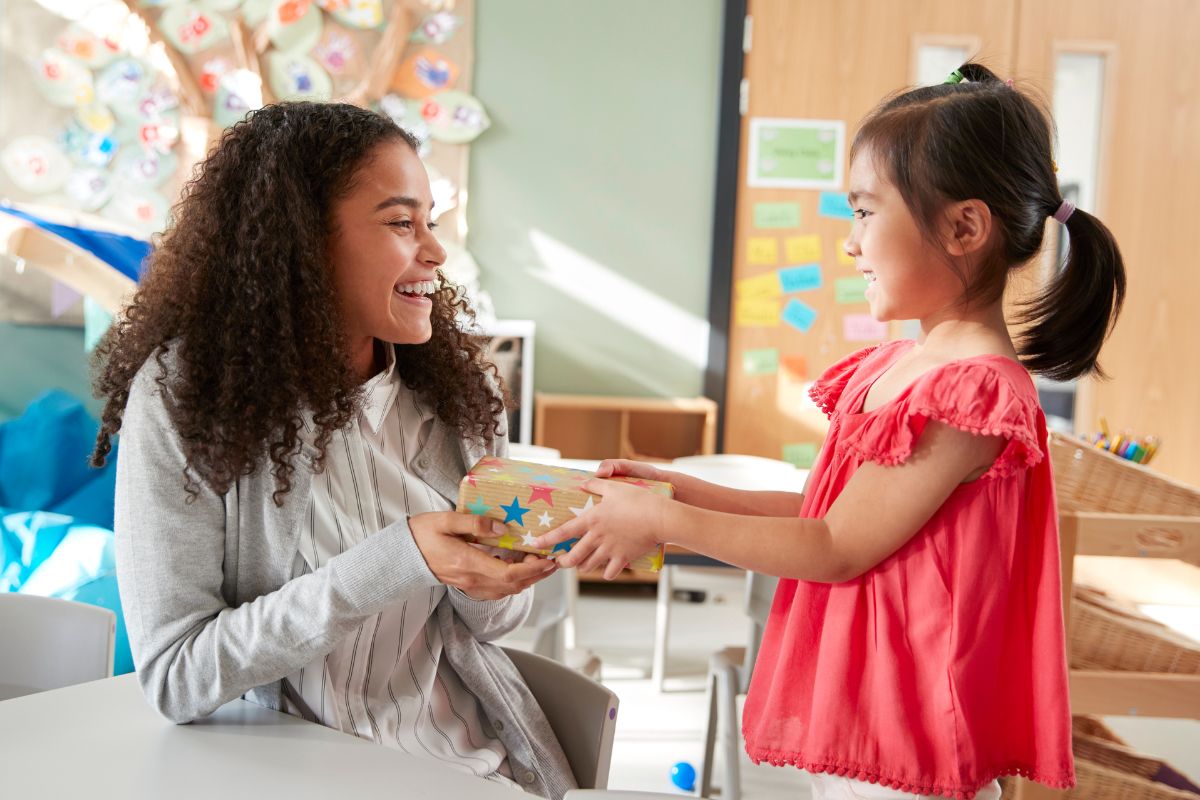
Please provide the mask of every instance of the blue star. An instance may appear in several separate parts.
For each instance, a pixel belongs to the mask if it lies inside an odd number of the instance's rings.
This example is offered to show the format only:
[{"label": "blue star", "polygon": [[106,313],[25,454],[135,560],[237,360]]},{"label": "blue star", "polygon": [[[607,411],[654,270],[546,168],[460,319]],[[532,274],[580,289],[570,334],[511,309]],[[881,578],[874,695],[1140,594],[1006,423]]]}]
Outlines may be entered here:
[{"label": "blue star", "polygon": [[499,507],[505,511],[506,515],[504,521],[506,524],[510,522],[516,522],[519,526],[524,526],[523,516],[531,510],[520,506],[518,497],[514,497],[511,505],[506,506],[502,504]]},{"label": "blue star", "polygon": [[548,474],[543,474],[534,476],[530,479],[534,482],[543,484],[556,482],[556,477]]},{"label": "blue star", "polygon": [[467,505],[467,507],[472,514],[483,516],[490,510],[490,506],[483,502],[482,496],[479,496],[476,501]]},{"label": "blue star", "polygon": [[520,472],[527,473],[531,473],[535,470],[528,466],[522,466],[518,468]]},{"label": "blue star", "polygon": [[561,552],[570,552],[571,548],[578,540],[578,538],[573,538],[560,543],[559,543],[552,548],[552,553]]}]

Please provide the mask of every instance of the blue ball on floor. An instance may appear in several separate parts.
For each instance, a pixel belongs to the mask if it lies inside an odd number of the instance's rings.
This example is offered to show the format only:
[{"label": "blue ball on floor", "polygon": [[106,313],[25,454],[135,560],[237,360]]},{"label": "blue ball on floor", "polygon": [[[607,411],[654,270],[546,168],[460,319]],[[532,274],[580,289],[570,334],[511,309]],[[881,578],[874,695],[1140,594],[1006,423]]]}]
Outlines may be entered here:
[{"label": "blue ball on floor", "polygon": [[696,773],[695,768],[688,762],[682,761],[674,764],[671,769],[671,781],[678,788],[684,791],[690,792],[694,790],[695,786]]}]

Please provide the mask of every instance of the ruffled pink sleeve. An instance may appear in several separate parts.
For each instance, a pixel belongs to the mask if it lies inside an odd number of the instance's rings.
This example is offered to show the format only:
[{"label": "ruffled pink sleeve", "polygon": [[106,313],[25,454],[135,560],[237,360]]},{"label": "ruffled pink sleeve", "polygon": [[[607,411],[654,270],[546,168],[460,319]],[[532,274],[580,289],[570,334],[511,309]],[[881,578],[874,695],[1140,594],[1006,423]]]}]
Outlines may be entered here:
[{"label": "ruffled pink sleeve", "polygon": [[1045,432],[1035,389],[1027,373],[1014,363],[1010,366],[972,360],[952,363],[926,373],[905,393],[892,402],[867,414],[849,415],[839,445],[856,452],[862,459],[886,465],[901,464],[910,457],[928,421],[933,420],[976,435],[1004,437],[1008,444],[984,477],[1003,475],[1038,464],[1044,457],[1042,442]]},{"label": "ruffled pink sleeve", "polygon": [[852,353],[830,367],[814,383],[809,392],[809,396],[827,416],[832,417],[844,390],[862,362],[882,345],[874,345]]}]

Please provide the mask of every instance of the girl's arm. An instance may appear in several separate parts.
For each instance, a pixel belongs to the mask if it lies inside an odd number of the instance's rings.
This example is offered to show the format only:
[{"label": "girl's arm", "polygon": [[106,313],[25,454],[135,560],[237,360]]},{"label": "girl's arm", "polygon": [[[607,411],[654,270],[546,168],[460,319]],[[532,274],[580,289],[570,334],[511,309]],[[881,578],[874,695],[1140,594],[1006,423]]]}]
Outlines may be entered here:
[{"label": "girl's arm", "polygon": [[741,490],[714,484],[680,472],[663,470],[646,463],[614,459],[602,462],[596,473],[598,478],[606,478],[616,475],[671,482],[675,488],[675,500],[691,506],[726,513],[756,516],[781,517],[794,517],[798,515],[803,501],[803,493],[776,491],[755,491]]},{"label": "girl's arm", "polygon": [[580,536],[569,553],[557,559],[562,567],[605,568],[605,578],[613,578],[626,563],[667,541],[748,570],[789,578],[835,583],[854,579],[887,558],[912,537],[962,483],[982,474],[1005,448],[1004,438],[978,436],[932,421],[927,424],[913,453],[902,465],[886,467],[870,462],[860,466],[823,519],[789,519],[736,515],[688,506],[650,493],[633,486],[597,480],[584,487],[604,497],[591,511],[539,538],[538,546],[547,546]]}]

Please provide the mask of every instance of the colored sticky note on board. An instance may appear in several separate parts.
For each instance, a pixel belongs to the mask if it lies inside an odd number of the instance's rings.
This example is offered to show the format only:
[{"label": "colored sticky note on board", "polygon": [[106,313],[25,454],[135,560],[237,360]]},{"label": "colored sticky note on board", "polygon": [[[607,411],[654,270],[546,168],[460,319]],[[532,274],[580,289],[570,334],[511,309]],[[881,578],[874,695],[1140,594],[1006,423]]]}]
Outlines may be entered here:
[{"label": "colored sticky note on board", "polygon": [[739,299],[779,297],[783,292],[779,278],[774,271],[751,278],[738,279],[735,283],[735,296]]},{"label": "colored sticky note on board", "polygon": [[818,449],[816,444],[808,443],[793,443],[784,445],[782,449],[783,460],[801,469],[810,469],[815,461]]},{"label": "colored sticky note on board", "polygon": [[800,209],[798,203],[786,202],[762,202],[754,204],[753,210],[754,226],[761,229],[788,228],[798,228],[800,223]]},{"label": "colored sticky note on board", "polygon": [[748,350],[743,353],[743,370],[750,375],[765,375],[777,373],[779,366],[779,351],[775,348],[765,348],[761,349]]},{"label": "colored sticky note on board", "polygon": [[736,301],[734,309],[734,324],[739,326],[752,327],[776,327],[780,324],[781,312],[781,301],[777,298],[747,298]]},{"label": "colored sticky note on board", "polygon": [[806,333],[810,330],[817,316],[816,310],[794,297],[787,304],[782,313],[783,321]]},{"label": "colored sticky note on board", "polygon": [[856,342],[877,341],[886,339],[888,334],[888,326],[886,322],[881,322],[876,320],[868,314],[848,314],[843,319],[843,338],[848,342]]},{"label": "colored sticky note on board", "polygon": [[805,356],[796,354],[782,356],[780,359],[780,372],[786,378],[800,383],[808,378],[808,371],[807,360]]},{"label": "colored sticky note on board", "polygon": [[785,253],[787,262],[794,263],[819,262],[821,258],[821,243],[820,236],[816,234],[811,234],[806,236],[790,237],[785,240]]},{"label": "colored sticky note on board", "polygon": [[838,304],[853,304],[866,302],[865,293],[868,283],[866,279],[860,276],[837,279],[835,284],[836,300]]},{"label": "colored sticky note on board", "polygon": [[821,192],[818,204],[818,212],[820,216],[839,219],[854,220],[853,210],[850,206],[846,195],[836,192]]},{"label": "colored sticky note on board", "polygon": [[819,264],[807,264],[778,269],[779,282],[784,293],[788,293],[818,289],[822,286],[821,268]]},{"label": "colored sticky note on board", "polygon": [[768,237],[749,237],[747,244],[747,262],[752,265],[768,265],[773,266],[779,262],[778,243],[776,239]]},{"label": "colored sticky note on board", "polygon": [[846,251],[846,239],[837,240],[836,251],[836,257],[839,264],[846,266],[854,266],[855,260],[853,256],[849,255]]}]

